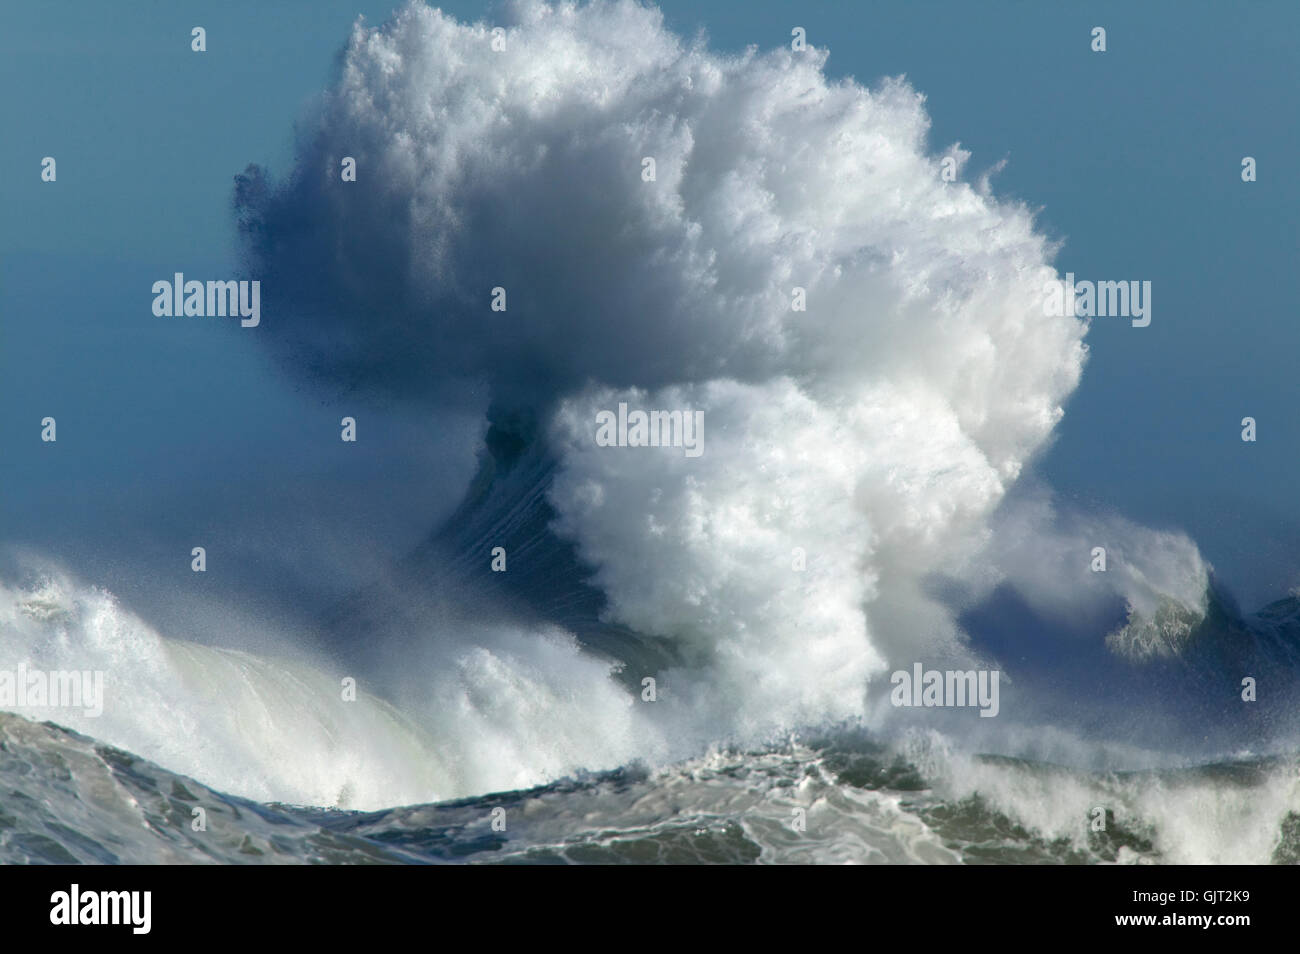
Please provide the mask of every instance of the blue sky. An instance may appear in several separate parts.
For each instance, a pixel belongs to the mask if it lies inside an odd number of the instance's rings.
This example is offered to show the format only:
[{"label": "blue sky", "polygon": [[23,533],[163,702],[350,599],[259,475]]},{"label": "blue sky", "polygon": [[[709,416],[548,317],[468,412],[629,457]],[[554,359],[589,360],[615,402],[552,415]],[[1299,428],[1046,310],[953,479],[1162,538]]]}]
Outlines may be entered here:
[{"label": "blue sky", "polygon": [[[473,425],[467,422],[453,453],[432,450],[430,423],[393,408],[368,420],[375,455],[348,455],[329,439],[343,410],[334,399],[285,381],[239,327],[157,325],[148,309],[148,284],[175,271],[224,275],[233,268],[232,177],[253,161],[282,172],[291,158],[293,125],[325,85],[356,14],[381,23],[391,3],[54,3],[13,8],[0,41],[5,84],[0,180],[0,446],[4,446],[0,536],[55,553],[129,595],[140,566],[170,566],[171,533],[204,517],[212,534],[274,532],[240,514],[335,515],[344,546],[370,540],[376,560],[403,552],[451,504],[426,489],[455,483],[471,461]],[[1292,490],[1299,442],[1293,283],[1300,244],[1300,102],[1300,6],[1293,4],[799,3],[671,3],[661,4],[672,27],[688,35],[705,28],[713,46],[729,50],[786,45],[794,25],[831,50],[828,72],[869,83],[902,73],[928,97],[934,151],[958,141],[973,153],[967,176],[1006,160],[993,189],[1040,209],[1040,228],[1064,243],[1056,264],[1081,278],[1151,280],[1155,307],[1150,328],[1098,319],[1088,337],[1092,360],[1039,471],[1062,497],[1190,533],[1248,609],[1300,581],[1300,503]],[[325,558],[296,564],[305,593],[329,589]],[[35,438],[46,413],[59,418],[57,458]],[[455,2],[444,7],[464,19],[492,19],[490,6]],[[58,159],[58,183],[41,183],[39,162],[47,154]],[[250,565],[225,580],[237,590],[267,569]],[[208,53],[190,52],[189,30],[206,28]],[[1258,443],[1240,441],[1240,419],[1259,421]],[[1090,29],[1107,28],[1108,52],[1089,50]],[[1242,183],[1239,161],[1257,158],[1258,182]],[[293,489],[307,477],[318,490],[304,498]]]}]

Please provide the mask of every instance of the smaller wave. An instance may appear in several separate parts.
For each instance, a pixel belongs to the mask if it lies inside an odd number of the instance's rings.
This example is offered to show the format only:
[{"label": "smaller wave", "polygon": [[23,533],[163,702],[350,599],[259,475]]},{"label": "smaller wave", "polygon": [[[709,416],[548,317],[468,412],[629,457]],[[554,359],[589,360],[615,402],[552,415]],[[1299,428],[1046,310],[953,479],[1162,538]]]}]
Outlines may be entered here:
[{"label": "smaller wave", "polygon": [[361,809],[415,804],[540,784],[588,767],[613,768],[654,747],[650,734],[638,730],[630,696],[610,678],[611,665],[584,656],[572,639],[556,629],[534,632],[491,627],[435,641],[434,655],[417,659],[397,653],[389,664],[403,679],[360,679],[353,699],[345,699],[347,672],[319,660],[206,646],[166,637],[124,607],[105,589],[79,584],[61,572],[46,571],[29,587],[0,583],[0,669],[104,672],[104,711],[98,716],[76,707],[15,710],[24,716],[54,721],[233,794],[260,801]]},{"label": "smaller wave", "polygon": [[[965,839],[967,856],[1000,862],[1046,860],[1068,863],[1104,861],[1135,863],[1211,864],[1259,864],[1294,861],[1300,848],[1300,759],[1295,756],[1261,758],[1247,757],[1191,767],[1121,772],[1087,772],[1031,760],[963,753],[938,733],[917,733],[905,747],[908,759],[926,779],[933,803],[921,814],[942,831]],[[1031,846],[1040,857],[1013,857]]]},{"label": "smaller wave", "polygon": [[99,717],[77,707],[17,710],[28,717],[47,718],[233,792],[258,800],[351,806],[378,806],[394,796],[416,801],[438,792],[446,772],[427,735],[386,702],[360,693],[355,703],[344,704],[340,680],[309,663],[168,639],[123,607],[104,589],[79,585],[65,575],[48,573],[27,589],[0,584],[0,659],[8,669],[104,672],[104,707]]}]

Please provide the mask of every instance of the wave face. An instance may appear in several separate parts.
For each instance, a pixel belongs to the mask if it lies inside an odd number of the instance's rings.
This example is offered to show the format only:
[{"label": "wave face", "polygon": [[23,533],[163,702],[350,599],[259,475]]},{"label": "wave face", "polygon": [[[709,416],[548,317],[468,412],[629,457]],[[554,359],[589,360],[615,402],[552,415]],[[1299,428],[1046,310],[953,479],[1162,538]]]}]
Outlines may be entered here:
[{"label": "wave face", "polygon": [[[0,777],[6,793],[0,801],[0,863],[444,864],[448,863],[581,864],[855,863],[859,864],[1118,863],[1300,863],[1300,762],[1293,758],[1228,762],[1191,770],[1131,773],[1087,773],[1031,761],[961,757],[931,737],[916,738],[910,750],[915,763],[859,736],[757,753],[719,752],[654,772],[624,769],[519,792],[369,813],[318,810],[261,804],[234,797],[68,730],[0,713]],[[1093,830],[1099,811],[1104,813],[1105,829]],[[201,808],[204,828],[194,829]]]}]

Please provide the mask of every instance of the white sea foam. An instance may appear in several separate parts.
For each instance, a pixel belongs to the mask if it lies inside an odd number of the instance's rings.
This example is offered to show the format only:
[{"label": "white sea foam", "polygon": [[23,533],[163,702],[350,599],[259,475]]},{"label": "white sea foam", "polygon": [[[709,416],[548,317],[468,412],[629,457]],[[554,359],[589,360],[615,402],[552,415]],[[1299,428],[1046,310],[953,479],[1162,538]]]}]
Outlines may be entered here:
[{"label": "white sea foam", "polygon": [[[927,596],[923,580],[939,570],[986,581],[978,551],[989,541],[989,515],[1050,434],[1082,372],[1084,322],[1044,316],[1040,296],[1053,252],[1022,204],[995,199],[984,184],[943,181],[940,155],[927,151],[924,97],[899,78],[868,87],[826,76],[827,51],[720,54],[672,35],[657,10],[632,3],[550,6],[530,1],[515,5],[502,50],[493,50],[490,32],[413,3],[386,27],[355,29],[338,84],[304,133],[301,164],[283,188],[251,176],[240,196],[254,260],[308,289],[320,276],[301,267],[342,253],[351,264],[309,321],[289,322],[286,334],[317,370],[381,369],[364,383],[411,397],[451,373],[486,377],[499,401],[555,407],[549,438],[561,466],[549,499],[609,601],[609,620],[679,642],[692,665],[672,677],[679,699],[710,732],[752,734],[865,713],[865,683],[895,656],[910,664],[919,646],[959,648],[962,638],[950,611]],[[706,423],[707,447],[699,457],[598,446],[595,415],[621,405],[691,409]],[[318,170],[345,147],[367,171],[353,192],[320,186]],[[508,311],[485,310],[490,288],[507,290]],[[645,156],[656,160],[655,181],[641,178]],[[438,341],[437,354],[411,347],[411,341]],[[806,311],[792,308],[796,287],[806,292]]]}]

